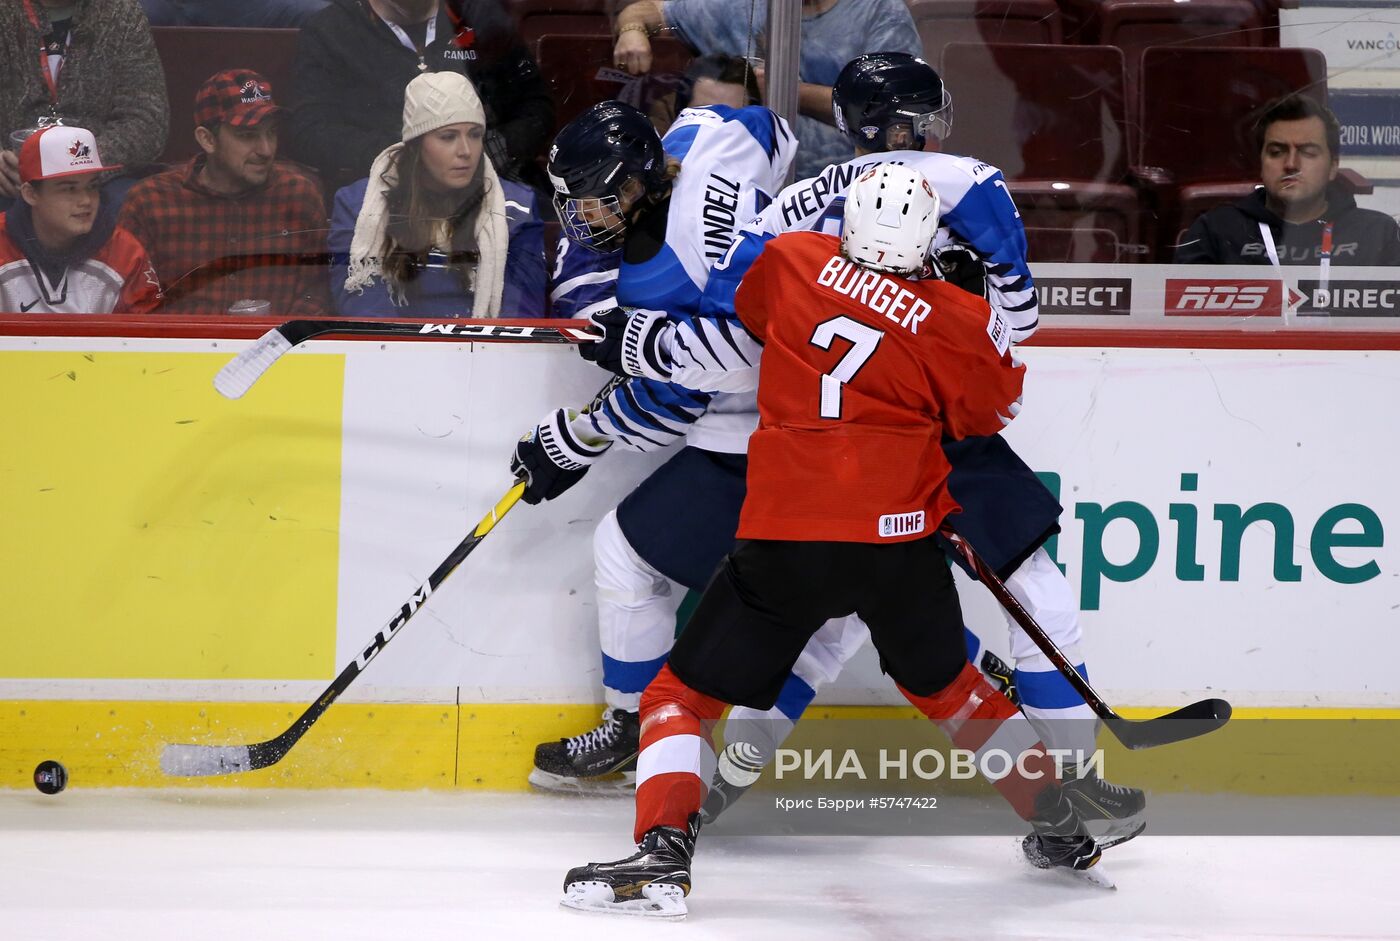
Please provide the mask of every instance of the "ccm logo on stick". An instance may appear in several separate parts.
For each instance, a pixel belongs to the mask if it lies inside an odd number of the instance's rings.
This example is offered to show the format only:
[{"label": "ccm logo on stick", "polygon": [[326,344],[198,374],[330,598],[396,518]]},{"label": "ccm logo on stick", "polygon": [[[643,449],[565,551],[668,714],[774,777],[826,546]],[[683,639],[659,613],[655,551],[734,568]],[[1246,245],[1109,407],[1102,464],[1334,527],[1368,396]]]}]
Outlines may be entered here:
[{"label": "ccm logo on stick", "polygon": [[1278,281],[1202,281],[1182,279],[1166,279],[1164,314],[1168,316],[1223,316],[1245,314],[1260,316],[1281,316],[1281,287]]}]

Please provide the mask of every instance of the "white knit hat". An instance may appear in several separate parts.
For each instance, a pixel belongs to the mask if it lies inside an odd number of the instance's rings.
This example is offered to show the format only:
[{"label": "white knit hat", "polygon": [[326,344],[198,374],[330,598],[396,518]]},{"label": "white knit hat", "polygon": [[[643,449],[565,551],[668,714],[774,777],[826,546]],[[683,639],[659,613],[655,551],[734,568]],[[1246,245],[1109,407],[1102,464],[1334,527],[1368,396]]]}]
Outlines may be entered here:
[{"label": "white knit hat", "polygon": [[469,80],[461,73],[447,71],[420,74],[409,83],[405,93],[402,141],[407,142],[441,127],[459,123],[474,123],[484,126],[486,122],[484,108],[476,91]]}]

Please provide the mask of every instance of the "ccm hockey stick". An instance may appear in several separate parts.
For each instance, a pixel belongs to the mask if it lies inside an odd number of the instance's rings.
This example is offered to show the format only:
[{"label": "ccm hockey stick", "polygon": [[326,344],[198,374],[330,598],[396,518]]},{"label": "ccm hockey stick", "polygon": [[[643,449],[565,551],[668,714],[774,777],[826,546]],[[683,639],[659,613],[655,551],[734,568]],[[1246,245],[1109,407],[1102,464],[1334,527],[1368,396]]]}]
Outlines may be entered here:
[{"label": "ccm hockey stick", "polygon": [[[280,761],[425,603],[430,596],[465,559],[520,499],[526,487],[525,480],[519,480],[512,486],[463,541],[459,543],[426,580],[401,606],[358,656],[344,668],[336,678],[288,729],[272,739],[248,745],[227,746],[191,744],[168,744],[160,756],[161,771],[170,776],[206,776],[236,773],[266,768]],[[624,380],[615,376],[595,397],[587,409],[594,408]]]},{"label": "ccm hockey stick", "polygon": [[1079,673],[1027,610],[1011,593],[997,574],[960,535],[945,526],[940,531],[964,558],[983,583],[1123,745],[1132,750],[1151,748],[1200,736],[1220,728],[1229,720],[1232,710],[1229,703],[1221,699],[1207,699],[1193,703],[1166,715],[1144,720],[1128,720],[1118,715]]},{"label": "ccm hockey stick", "polygon": [[270,330],[223,367],[215,376],[214,386],[221,395],[231,399],[241,398],[281,356],[308,340],[325,335],[361,335],[408,338],[539,343],[581,343],[600,339],[599,334],[583,327],[540,326],[531,324],[473,321],[425,322],[407,321],[331,320],[292,320]]}]

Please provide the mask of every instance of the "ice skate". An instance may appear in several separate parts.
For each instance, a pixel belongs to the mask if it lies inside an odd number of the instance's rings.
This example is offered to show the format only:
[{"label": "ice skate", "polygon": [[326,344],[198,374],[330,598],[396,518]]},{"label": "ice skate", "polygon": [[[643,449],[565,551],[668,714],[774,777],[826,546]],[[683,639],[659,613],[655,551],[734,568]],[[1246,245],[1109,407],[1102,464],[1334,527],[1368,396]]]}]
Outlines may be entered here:
[{"label": "ice skate", "polygon": [[535,751],[534,766],[528,778],[530,784],[544,790],[586,793],[629,793],[634,789],[636,760],[639,746],[639,713],[610,708],[604,711],[602,724],[582,734],[538,745]]},{"label": "ice skate", "polygon": [[760,749],[750,743],[741,741],[728,744],[719,756],[708,794],[700,812],[701,824],[708,825],[713,823],[726,809],[740,798],[761,776],[765,762],[764,756]]},{"label": "ice skate", "polygon": [[997,685],[998,689],[1010,700],[1013,705],[1020,705],[1019,694],[1015,686],[1013,669],[989,649],[983,651],[979,666],[982,672]]},{"label": "ice skate", "polygon": [[565,878],[562,906],[584,912],[633,915],[677,919],[683,918],[687,913],[685,898],[691,887],[690,865],[699,828],[699,817],[693,814],[686,830],[663,826],[653,828],[646,833],[633,856],[612,863],[592,863],[571,869]]},{"label": "ice skate", "polygon": [[1022,840],[1022,850],[1028,861],[1038,869],[1062,869],[1076,877],[1102,888],[1115,889],[1116,885],[1099,866],[1102,852],[1062,787],[1052,785],[1038,795],[1036,802],[1036,817],[1032,820],[1033,832]]},{"label": "ice skate", "polygon": [[[1100,849],[1108,849],[1134,838],[1145,830],[1147,822],[1143,818],[1146,803],[1145,794],[1141,789],[1119,785],[1104,781],[1093,768],[1089,768],[1076,777],[1063,783],[1063,791],[1081,818],[1098,834],[1096,841]],[[1100,822],[1107,825],[1100,829]]]}]

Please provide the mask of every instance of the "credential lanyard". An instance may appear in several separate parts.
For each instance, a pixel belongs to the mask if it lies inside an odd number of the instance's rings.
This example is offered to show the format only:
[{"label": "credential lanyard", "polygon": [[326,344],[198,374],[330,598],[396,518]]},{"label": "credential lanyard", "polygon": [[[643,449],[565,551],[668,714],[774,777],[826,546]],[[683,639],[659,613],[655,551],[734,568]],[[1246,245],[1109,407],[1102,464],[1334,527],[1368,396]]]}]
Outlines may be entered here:
[{"label": "credential lanyard", "polygon": [[[1329,296],[1330,260],[1333,244],[1333,221],[1328,221],[1324,225],[1321,237],[1318,286],[1314,298],[1314,307],[1327,306],[1326,300],[1319,304],[1319,297],[1324,299]],[[1279,256],[1271,229],[1265,222],[1259,221],[1258,227],[1270,261],[1282,278],[1283,273]],[[1285,279],[1285,296],[1287,296],[1287,283]]]},{"label": "credential lanyard", "polygon": [[394,33],[402,45],[418,56],[419,62],[418,67],[419,71],[427,71],[428,67],[425,58],[427,48],[434,42],[436,36],[437,18],[436,14],[428,22],[423,49],[420,51],[400,25],[384,19],[386,24]]},{"label": "credential lanyard", "polygon": [[[52,107],[56,110],[58,102],[57,79],[62,67],[62,60],[55,65],[51,66],[46,37],[47,33],[33,7],[32,0],[24,0],[26,13],[31,23],[40,34],[41,38],[41,45],[39,55],[39,62],[41,71],[50,93]],[[65,48],[68,41],[65,37]]]}]

